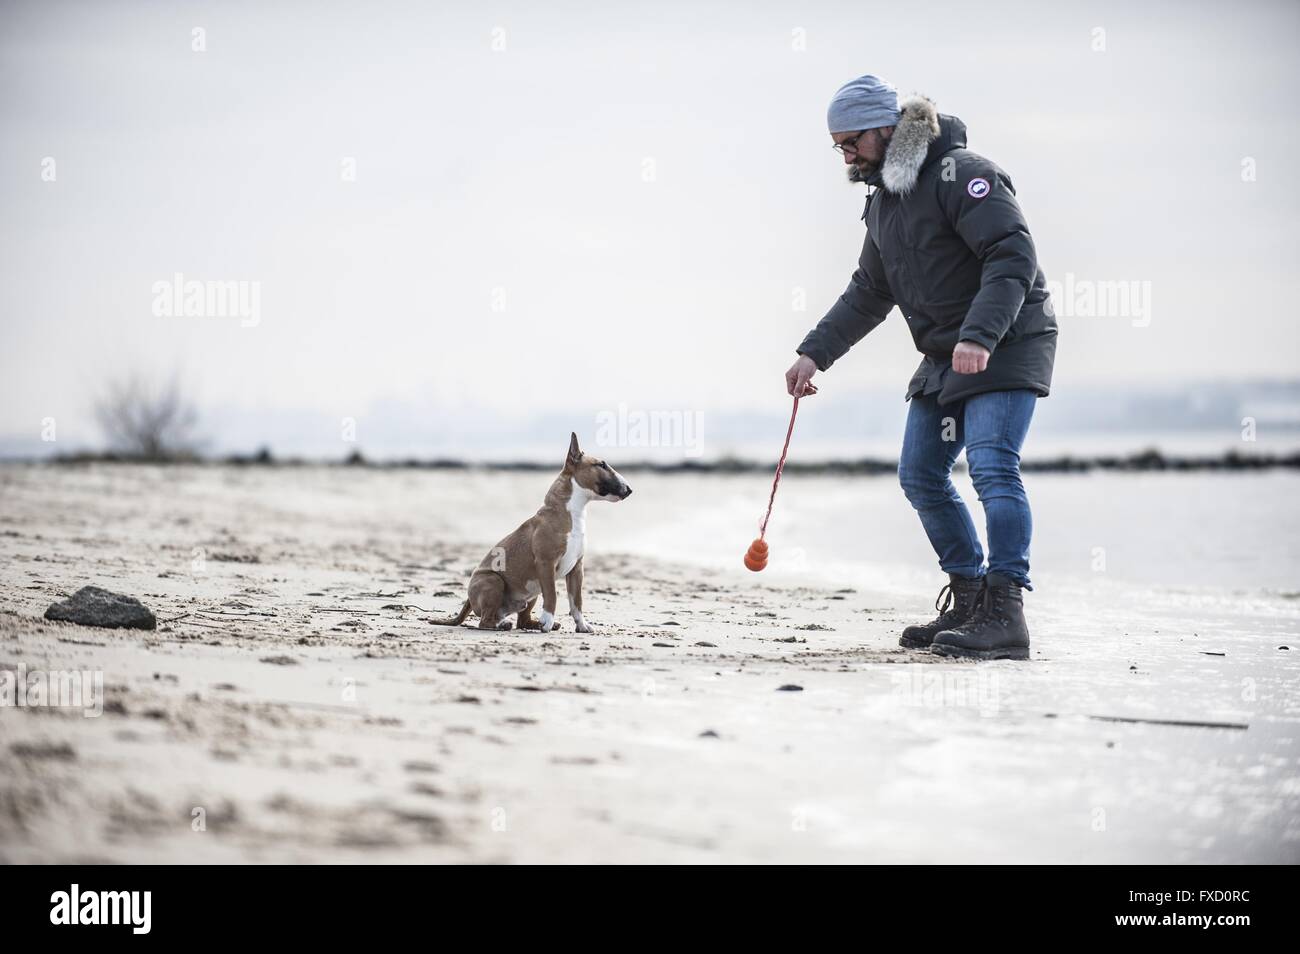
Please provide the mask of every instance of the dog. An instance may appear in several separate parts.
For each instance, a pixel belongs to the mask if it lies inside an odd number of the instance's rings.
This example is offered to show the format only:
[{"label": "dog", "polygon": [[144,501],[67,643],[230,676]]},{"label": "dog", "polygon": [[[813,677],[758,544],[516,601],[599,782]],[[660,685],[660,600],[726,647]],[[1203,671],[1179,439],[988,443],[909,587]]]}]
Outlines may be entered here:
[{"label": "dog", "polygon": [[[633,491],[620,474],[605,462],[581,452],[576,434],[572,435],[563,469],[550,486],[541,509],[491,549],[470,577],[467,597],[456,617],[433,621],[438,625],[460,625],[472,612],[477,615],[479,629],[511,629],[507,616],[517,615],[517,628],[549,632],[555,627],[556,578],[565,578],[570,612],[578,633],[592,633],[582,614],[583,559],[585,543],[585,507],[593,500],[617,502],[626,499]],[[532,610],[539,596],[544,603],[539,621],[532,618]]]}]

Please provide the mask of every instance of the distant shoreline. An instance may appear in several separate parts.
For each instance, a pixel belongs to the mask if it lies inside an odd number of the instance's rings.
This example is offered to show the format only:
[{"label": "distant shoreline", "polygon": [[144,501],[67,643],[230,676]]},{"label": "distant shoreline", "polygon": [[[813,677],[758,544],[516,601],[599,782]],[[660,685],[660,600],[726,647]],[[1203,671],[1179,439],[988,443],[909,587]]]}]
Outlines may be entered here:
[{"label": "distant shoreline", "polygon": [[[232,466],[241,467],[356,467],[393,470],[444,470],[504,472],[549,472],[558,470],[558,463],[532,460],[506,461],[477,461],[446,457],[368,460],[359,451],[342,460],[311,459],[296,457],[276,458],[267,450],[254,455],[190,456],[149,459],[106,453],[81,453],[41,458],[0,458],[0,464],[25,465],[79,466],[87,464]],[[1154,448],[1125,455],[1060,456],[1022,461],[1021,470],[1026,473],[1088,473],[1096,471],[1142,472],[1234,472],[1300,468],[1300,453],[1245,455],[1233,451],[1215,455],[1167,455]],[[633,461],[619,463],[619,471],[629,473],[695,474],[734,475],[772,473],[776,461],[724,458],[710,461],[689,460],[673,462]],[[787,461],[785,473],[812,475],[881,475],[897,473],[897,460],[866,457],[805,462]],[[964,460],[956,467],[963,470]]]}]

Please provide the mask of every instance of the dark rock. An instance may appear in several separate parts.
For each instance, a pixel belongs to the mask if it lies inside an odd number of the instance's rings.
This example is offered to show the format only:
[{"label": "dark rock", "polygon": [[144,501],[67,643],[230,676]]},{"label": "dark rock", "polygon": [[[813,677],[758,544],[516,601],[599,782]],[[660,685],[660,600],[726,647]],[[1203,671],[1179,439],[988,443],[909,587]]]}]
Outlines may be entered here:
[{"label": "dark rock", "polygon": [[45,742],[27,743],[20,743],[11,744],[10,749],[14,756],[25,759],[38,760],[73,761],[76,757],[76,753],[68,743],[49,743]]},{"label": "dark rock", "polygon": [[130,628],[152,630],[156,629],[156,616],[135,598],[114,593],[95,586],[85,586],[67,600],[52,604],[43,615],[46,619],[107,628]]},{"label": "dark rock", "polygon": [[779,687],[777,691],[803,691],[803,687],[798,685],[790,684],[786,684]]},{"label": "dark rock", "polygon": [[263,657],[259,659],[260,662],[275,665],[297,665],[299,661],[294,658],[287,655],[276,655],[274,656]]}]

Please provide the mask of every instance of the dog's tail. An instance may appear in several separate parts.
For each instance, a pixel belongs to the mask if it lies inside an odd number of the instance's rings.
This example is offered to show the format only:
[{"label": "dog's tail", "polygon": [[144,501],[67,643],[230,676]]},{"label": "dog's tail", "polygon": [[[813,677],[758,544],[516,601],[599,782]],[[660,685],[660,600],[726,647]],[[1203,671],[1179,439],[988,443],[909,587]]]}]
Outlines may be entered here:
[{"label": "dog's tail", "polygon": [[452,626],[457,626],[464,622],[470,613],[471,609],[470,599],[466,599],[457,615],[446,619],[436,619],[427,621],[435,625]]}]

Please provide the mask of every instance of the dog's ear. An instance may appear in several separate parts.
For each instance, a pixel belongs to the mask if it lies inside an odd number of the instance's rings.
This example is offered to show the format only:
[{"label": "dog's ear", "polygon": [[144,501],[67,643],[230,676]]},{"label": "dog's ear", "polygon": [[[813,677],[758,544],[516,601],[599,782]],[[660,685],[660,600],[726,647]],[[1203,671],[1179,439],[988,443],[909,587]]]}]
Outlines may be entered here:
[{"label": "dog's ear", "polygon": [[571,432],[571,439],[566,460],[566,469],[570,469],[578,465],[581,461],[582,453],[580,449],[576,433]]}]

